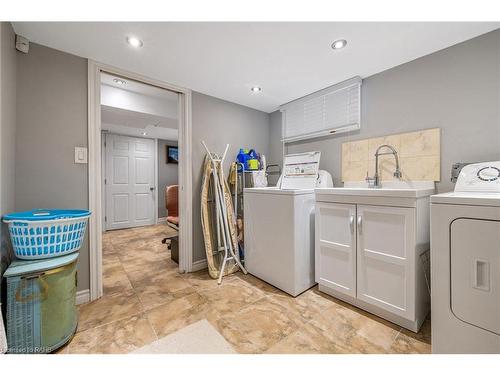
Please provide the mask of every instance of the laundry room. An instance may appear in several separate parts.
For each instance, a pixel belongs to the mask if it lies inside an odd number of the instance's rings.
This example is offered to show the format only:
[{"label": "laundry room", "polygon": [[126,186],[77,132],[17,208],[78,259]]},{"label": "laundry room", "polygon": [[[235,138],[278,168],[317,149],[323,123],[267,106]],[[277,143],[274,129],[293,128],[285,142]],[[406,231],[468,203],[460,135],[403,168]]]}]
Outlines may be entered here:
[{"label": "laundry room", "polygon": [[197,354],[233,355],[240,362],[265,354],[278,365],[293,358],[321,367],[321,359],[347,361],[356,358],[378,358],[380,366],[422,357],[424,366],[434,360],[452,361],[447,354],[496,354],[500,358],[500,22],[492,20],[438,21],[259,22],[85,21],[64,17],[62,22],[1,21],[0,269],[0,358],[39,358],[41,354],[58,354],[52,358],[82,358],[68,354],[120,355],[128,363],[142,363],[142,357],[185,362]]}]

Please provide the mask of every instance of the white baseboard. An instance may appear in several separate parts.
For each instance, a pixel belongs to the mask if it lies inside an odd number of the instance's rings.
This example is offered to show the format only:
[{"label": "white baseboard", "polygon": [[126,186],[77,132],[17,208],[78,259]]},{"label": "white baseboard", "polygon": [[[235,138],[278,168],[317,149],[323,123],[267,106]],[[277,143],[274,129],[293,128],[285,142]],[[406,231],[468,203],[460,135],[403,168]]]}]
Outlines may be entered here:
[{"label": "white baseboard", "polygon": [[158,223],[167,222],[167,217],[159,217],[157,221]]},{"label": "white baseboard", "polygon": [[77,291],[76,296],[76,304],[78,305],[82,304],[87,303],[90,301],[90,291],[88,288],[87,290]]},{"label": "white baseboard", "polygon": [[206,258],[202,260],[198,260],[200,261],[193,262],[192,267],[192,272],[194,272],[202,270],[207,268],[208,267]]}]

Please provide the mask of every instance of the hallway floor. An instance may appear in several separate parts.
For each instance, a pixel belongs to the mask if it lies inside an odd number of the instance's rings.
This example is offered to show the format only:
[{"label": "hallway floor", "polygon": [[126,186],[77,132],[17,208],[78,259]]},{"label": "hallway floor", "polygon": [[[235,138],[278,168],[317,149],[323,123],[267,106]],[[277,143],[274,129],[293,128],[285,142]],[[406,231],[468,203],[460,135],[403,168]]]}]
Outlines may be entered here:
[{"label": "hallway floor", "polygon": [[430,353],[430,320],[426,321],[418,335],[326,295],[313,288],[296,298],[291,297],[266,283],[250,275],[244,275],[240,272],[225,278],[221,286],[208,276],[207,270],[182,275],[178,273],[178,265],[170,259],[170,252],[161,241],[172,229],[163,224],[153,226],[107,232],[103,237],[103,272],[104,296],[98,300],[79,307],[80,317],[78,330],[71,342],[58,352],[63,353],[128,353],[202,319],[206,319],[240,353]]}]

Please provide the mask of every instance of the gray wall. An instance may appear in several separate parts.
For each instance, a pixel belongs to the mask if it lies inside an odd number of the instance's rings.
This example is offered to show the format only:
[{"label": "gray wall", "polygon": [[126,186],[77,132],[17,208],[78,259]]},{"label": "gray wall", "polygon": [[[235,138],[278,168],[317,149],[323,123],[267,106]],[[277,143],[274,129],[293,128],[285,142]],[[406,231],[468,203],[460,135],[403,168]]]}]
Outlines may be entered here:
[{"label": "gray wall", "polygon": [[[15,146],[16,102],[16,62],[15,35],[10,23],[2,22],[0,24],[0,217],[14,210],[15,178]],[[6,225],[0,222],[0,284],[1,282],[1,276],[11,257],[11,248]]]},{"label": "gray wall", "polygon": [[[87,165],[74,164],[74,146],[87,146],[87,63],[85,59],[32,43],[29,54],[18,54],[17,102],[22,104],[17,107],[16,165],[15,170],[16,194],[15,209],[20,210],[41,207],[88,207],[87,176]],[[205,259],[205,254],[200,219],[200,190],[202,167],[205,152],[200,142],[204,139],[213,150],[222,152],[226,143],[231,145],[226,165],[235,158],[239,147],[252,147],[265,154],[269,154],[269,117],[266,113],[197,93],[193,93],[192,113],[193,155],[193,257],[194,261]],[[79,280],[78,290],[89,289],[89,272],[88,239],[86,238],[81,251],[78,270]]]},{"label": "gray wall", "polygon": [[[441,128],[441,183],[437,184],[439,192],[451,191],[454,186],[449,180],[451,165],[455,162],[467,162],[500,160],[500,29],[369,77],[363,80],[362,91],[362,121],[361,130],[349,135],[342,135],[332,138],[292,144],[288,146],[287,152],[296,152],[318,150],[322,151],[321,168],[333,173],[335,185],[340,185],[341,165],[341,144],[348,140],[352,140],[435,127]],[[272,127],[270,135],[272,144],[276,144],[281,114],[277,111],[271,115]],[[277,155],[278,160],[281,161],[281,155]]]},{"label": "gray wall", "polygon": [[193,261],[205,259],[205,254],[200,215],[200,189],[204,158],[206,153],[201,143],[203,139],[211,151],[222,154],[226,145],[230,145],[225,164],[226,179],[230,163],[235,159],[240,147],[254,148],[259,152],[269,155],[269,115],[263,112],[212,97],[198,93],[193,93],[192,112],[192,148],[193,170]]},{"label": "gray wall", "polygon": [[283,145],[281,141],[282,137],[281,127],[282,123],[282,116],[280,111],[276,111],[270,114],[270,135],[269,137],[270,147],[268,159],[269,164],[282,164]]},{"label": "gray wall", "polygon": [[[74,164],[74,146],[87,147],[87,60],[76,56],[31,43],[29,54],[18,53],[17,58],[17,122],[15,179],[16,187],[15,210],[24,210],[36,208],[88,208],[88,173],[87,164]],[[88,232],[80,253],[78,268],[78,290],[89,289],[89,254]]]},{"label": "gray wall", "polygon": [[159,138],[158,143],[158,214],[158,218],[167,217],[167,211],[165,207],[165,187],[169,185],[174,185],[178,184],[178,164],[169,163],[168,165],[166,162],[166,146],[178,146],[178,142],[174,141],[160,140]]}]

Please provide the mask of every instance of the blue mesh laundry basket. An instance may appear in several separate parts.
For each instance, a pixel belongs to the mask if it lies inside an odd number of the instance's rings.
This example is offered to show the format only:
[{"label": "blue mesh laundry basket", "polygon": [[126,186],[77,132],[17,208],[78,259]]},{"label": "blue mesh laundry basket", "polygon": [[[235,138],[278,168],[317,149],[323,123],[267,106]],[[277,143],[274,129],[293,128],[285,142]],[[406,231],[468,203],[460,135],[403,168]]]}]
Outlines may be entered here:
[{"label": "blue mesh laundry basket", "polygon": [[90,212],[87,210],[38,209],[30,211],[9,214],[4,216],[3,220],[8,224],[11,240],[16,257],[23,259],[39,259],[46,258],[68,254],[79,250],[83,240]]}]

